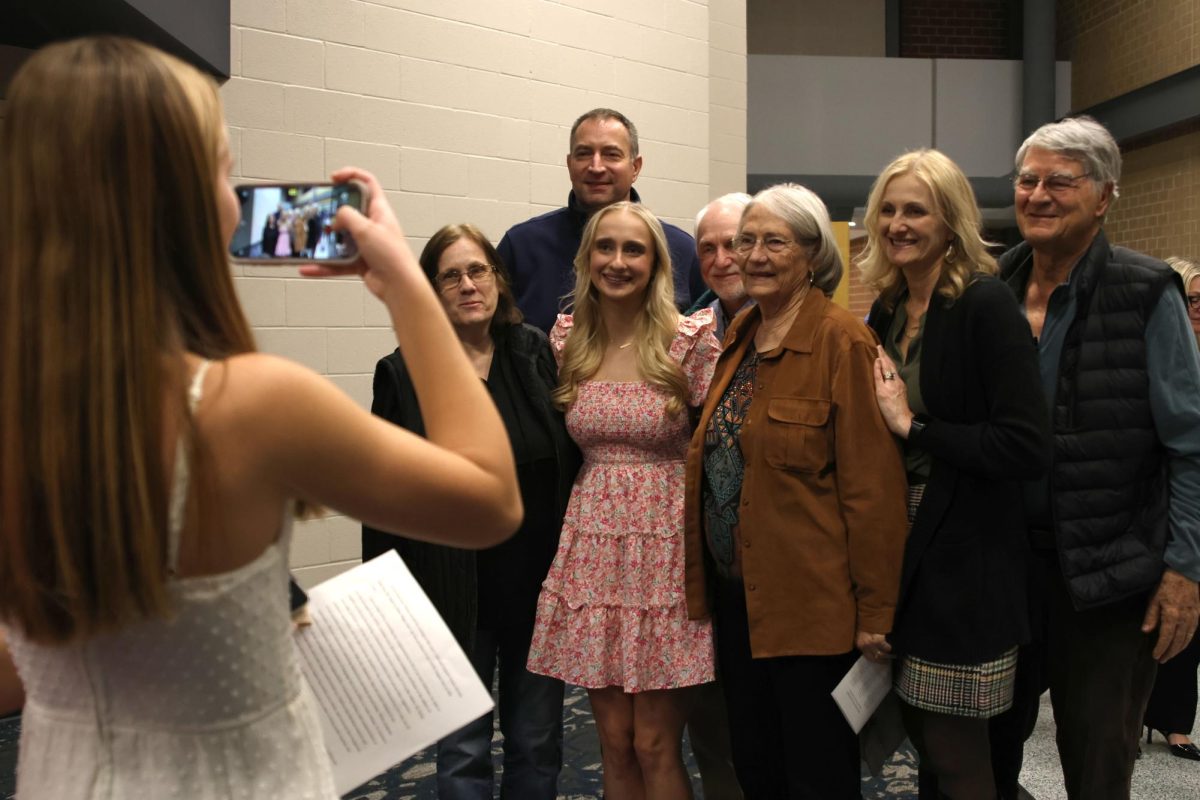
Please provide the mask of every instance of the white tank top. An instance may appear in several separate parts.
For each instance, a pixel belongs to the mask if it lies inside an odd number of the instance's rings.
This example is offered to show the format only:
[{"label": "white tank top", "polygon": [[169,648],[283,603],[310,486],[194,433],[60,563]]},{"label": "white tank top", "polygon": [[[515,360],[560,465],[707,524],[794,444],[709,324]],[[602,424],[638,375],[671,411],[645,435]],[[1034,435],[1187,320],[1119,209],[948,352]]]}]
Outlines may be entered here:
[{"label": "white tank top", "polygon": [[[33,799],[185,798],[195,800],[282,798],[337,799],[314,705],[302,679],[293,644],[288,599],[288,553],[292,517],[290,505],[284,511],[279,538],[251,563],[220,575],[174,578],[189,480],[188,443],[182,435],[177,450],[169,512],[168,550],[169,584],[175,611],[170,619],[145,621],[65,646],[47,646],[26,641],[17,629],[9,632],[11,649],[26,690],[17,778],[17,797]],[[199,368],[189,388],[189,406],[193,416],[201,398],[207,360]]]}]

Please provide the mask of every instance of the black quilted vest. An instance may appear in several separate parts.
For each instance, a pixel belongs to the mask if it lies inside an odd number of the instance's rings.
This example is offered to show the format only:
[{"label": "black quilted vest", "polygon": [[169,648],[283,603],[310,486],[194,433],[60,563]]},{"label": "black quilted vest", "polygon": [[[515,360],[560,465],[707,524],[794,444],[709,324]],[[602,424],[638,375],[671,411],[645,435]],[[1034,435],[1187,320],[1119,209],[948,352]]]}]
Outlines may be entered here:
[{"label": "black quilted vest", "polygon": [[[1051,474],[1052,507],[1060,565],[1076,609],[1096,607],[1150,590],[1161,578],[1167,534],[1167,455],[1155,431],[1149,401],[1145,333],[1147,320],[1165,288],[1179,281],[1167,264],[1127,249],[1111,246],[1100,231],[1078,265],[1077,307],[1063,344],[1052,412],[1054,459]],[[1022,300],[1031,265],[1031,248],[1024,243],[1000,257],[1001,274]]]}]

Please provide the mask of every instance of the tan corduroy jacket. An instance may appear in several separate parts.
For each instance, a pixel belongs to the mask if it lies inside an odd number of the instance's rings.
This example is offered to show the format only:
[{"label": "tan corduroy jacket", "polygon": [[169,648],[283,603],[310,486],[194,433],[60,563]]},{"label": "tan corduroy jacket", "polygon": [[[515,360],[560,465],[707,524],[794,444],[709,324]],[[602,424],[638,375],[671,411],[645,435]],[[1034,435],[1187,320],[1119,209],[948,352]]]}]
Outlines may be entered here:
[{"label": "tan corduroy jacket", "polygon": [[[740,545],[753,657],[841,654],[853,650],[856,630],[883,634],[891,631],[906,535],[906,479],[897,442],[887,429],[876,404],[873,379],[876,339],[865,324],[815,290],[805,298],[793,325],[778,348],[760,356],[753,398],[739,437],[745,466],[740,505]],[[688,454],[686,480],[686,586],[689,616],[699,618],[709,615],[703,521],[703,450],[705,429],[762,321],[757,306],[732,323]]]}]

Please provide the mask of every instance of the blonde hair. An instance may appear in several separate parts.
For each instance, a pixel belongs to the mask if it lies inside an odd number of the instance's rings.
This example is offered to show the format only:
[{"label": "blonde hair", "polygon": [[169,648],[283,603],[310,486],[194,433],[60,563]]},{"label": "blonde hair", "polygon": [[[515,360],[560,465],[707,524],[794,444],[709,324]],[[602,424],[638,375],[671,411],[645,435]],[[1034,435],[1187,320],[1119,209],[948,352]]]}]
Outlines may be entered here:
[{"label": "blonde hair", "polygon": [[685,409],[688,396],[688,383],[680,365],[670,357],[669,348],[678,328],[679,314],[674,304],[673,272],[669,248],[661,224],[654,215],[639,204],[623,201],[608,206],[596,212],[586,226],[574,263],[576,281],[573,296],[573,326],[565,345],[560,372],[560,384],[551,397],[560,409],[566,410],[578,398],[578,386],[597,372],[610,341],[600,310],[600,297],[591,280],[590,268],[591,254],[601,220],[609,214],[624,212],[638,217],[648,229],[654,242],[655,259],[634,338],[636,359],[639,372],[648,383],[665,391],[668,396],[664,408],[667,414],[676,415]]},{"label": "blonde hair", "polygon": [[881,302],[890,310],[906,285],[902,271],[888,261],[881,240],[878,224],[883,195],[891,179],[911,174],[930,190],[934,204],[933,212],[954,235],[943,258],[935,292],[952,302],[962,295],[974,273],[981,272],[994,275],[998,272],[995,260],[987,251],[989,244],[982,237],[982,218],[970,183],[958,165],[936,149],[920,149],[903,154],[890,163],[876,179],[869,195],[864,222],[868,242],[858,262],[864,281],[879,293]]},{"label": "blonde hair", "polygon": [[[216,359],[254,350],[253,337],[235,294],[219,223],[216,183],[224,141],[224,125],[215,83],[178,59],[126,38],[98,36],[50,45],[33,55],[11,80],[0,130],[0,353],[0,526],[0,618],[19,625],[32,640],[59,643],[171,612],[166,582],[170,447],[164,430],[175,421],[188,433],[185,351]],[[193,464],[205,465],[205,455],[198,442]]]}]

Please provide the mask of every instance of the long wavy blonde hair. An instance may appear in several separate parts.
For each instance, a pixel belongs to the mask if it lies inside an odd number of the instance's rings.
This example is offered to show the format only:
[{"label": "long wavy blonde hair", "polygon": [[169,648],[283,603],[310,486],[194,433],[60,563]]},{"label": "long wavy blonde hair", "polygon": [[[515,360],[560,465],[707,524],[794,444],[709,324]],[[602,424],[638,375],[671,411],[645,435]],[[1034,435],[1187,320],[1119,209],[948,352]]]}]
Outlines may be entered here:
[{"label": "long wavy blonde hair", "polygon": [[643,222],[654,241],[655,259],[634,338],[637,365],[640,374],[647,382],[663,390],[668,396],[664,407],[667,414],[676,416],[687,407],[688,383],[681,366],[670,357],[669,348],[677,329],[680,316],[674,304],[673,270],[668,244],[661,224],[655,216],[639,204],[623,201],[598,210],[587,223],[574,263],[576,281],[573,296],[573,327],[565,345],[560,373],[560,384],[552,396],[555,404],[564,411],[578,398],[578,385],[597,373],[610,340],[600,311],[601,297],[592,283],[590,268],[591,255],[601,220],[612,213],[630,213]]},{"label": "long wavy blonde hair", "polygon": [[890,311],[906,285],[902,271],[888,261],[879,230],[879,218],[883,195],[889,182],[896,177],[911,174],[930,190],[934,201],[934,212],[953,234],[953,239],[946,252],[935,292],[952,302],[962,295],[973,273],[980,272],[994,275],[997,271],[996,261],[987,251],[988,244],[982,237],[982,218],[970,183],[958,165],[938,150],[920,149],[903,154],[888,165],[874,182],[868,200],[864,223],[869,241],[857,262],[865,282],[878,292],[883,305]]},{"label": "long wavy blonde hair", "polygon": [[[170,483],[168,421],[191,428],[186,401],[186,351],[215,359],[253,350],[254,340],[235,293],[219,222],[216,182],[224,140],[224,125],[215,83],[178,59],[132,40],[100,36],[53,44],[32,55],[11,81],[0,131],[0,573],[0,616],[39,642],[62,642],[170,613],[166,539]],[[192,463],[201,492],[205,475],[203,442],[197,442]]]}]

